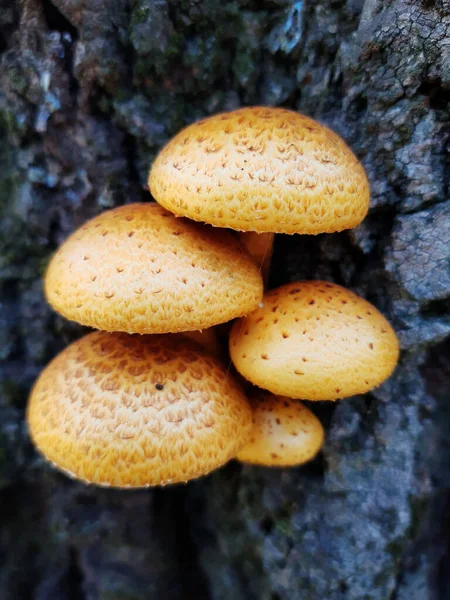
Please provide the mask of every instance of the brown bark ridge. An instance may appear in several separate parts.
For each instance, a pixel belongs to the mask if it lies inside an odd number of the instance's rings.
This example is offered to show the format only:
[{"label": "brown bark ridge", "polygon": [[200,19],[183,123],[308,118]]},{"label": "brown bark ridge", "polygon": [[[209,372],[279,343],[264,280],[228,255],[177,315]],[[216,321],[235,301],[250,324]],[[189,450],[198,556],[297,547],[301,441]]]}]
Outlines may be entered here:
[{"label": "brown bark ridge", "polygon": [[[450,3],[446,0],[75,0],[0,0],[0,359],[0,599],[5,600],[129,600],[153,598],[235,600],[421,600],[448,598],[450,447],[447,436],[450,426],[450,202],[449,197]],[[40,278],[53,251],[74,228],[103,209],[151,197],[144,187],[149,164],[164,143],[184,125],[205,115],[248,104],[280,105],[305,112],[339,132],[363,161],[372,186],[372,206],[368,217],[357,230],[333,235],[276,237],[271,286],[301,277],[330,279],[358,291],[383,311],[398,331],[402,347],[402,361],[393,378],[374,392],[335,404],[313,405],[328,431],[324,453],[307,467],[290,470],[267,470],[233,463],[212,476],[187,486],[150,492],[124,493],[87,488],[53,472],[31,449],[23,419],[27,393],[38,373],[56,352],[83,332],[55,315],[44,302]]]}]

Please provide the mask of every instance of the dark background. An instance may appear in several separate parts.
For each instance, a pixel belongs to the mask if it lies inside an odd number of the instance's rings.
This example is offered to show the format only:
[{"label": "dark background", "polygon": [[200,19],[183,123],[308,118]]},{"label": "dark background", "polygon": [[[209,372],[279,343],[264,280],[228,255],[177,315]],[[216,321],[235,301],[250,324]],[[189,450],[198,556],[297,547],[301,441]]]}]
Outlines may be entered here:
[{"label": "dark background", "polygon": [[[450,598],[449,578],[450,462],[450,202],[449,198],[450,0],[76,0],[0,0],[0,509],[0,600],[229,600],[421,600]],[[74,228],[102,210],[124,203],[151,199],[145,186],[148,167],[161,146],[184,125],[207,114],[250,104],[278,105],[298,109],[328,124],[345,138],[365,164],[372,187],[372,211],[356,231],[320,236],[277,236],[272,286],[299,277],[330,279],[353,288],[378,306],[395,325],[403,348],[401,363],[392,379],[373,393],[334,404],[321,402],[314,406],[328,432],[323,454],[307,467],[288,470],[267,470],[231,464],[212,476],[185,486],[147,492],[98,491],[70,481],[49,468],[31,449],[23,418],[29,386],[54,354],[82,332],[80,328],[54,315],[43,301],[41,277],[52,252]]]}]

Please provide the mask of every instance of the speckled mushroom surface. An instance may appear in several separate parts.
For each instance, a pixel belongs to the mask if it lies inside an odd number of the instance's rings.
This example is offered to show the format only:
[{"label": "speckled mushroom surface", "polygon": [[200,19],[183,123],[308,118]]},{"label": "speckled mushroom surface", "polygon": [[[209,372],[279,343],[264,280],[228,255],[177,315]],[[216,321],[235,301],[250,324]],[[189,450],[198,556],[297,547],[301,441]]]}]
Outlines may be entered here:
[{"label": "speckled mushroom surface", "polygon": [[217,226],[246,231],[314,234],[339,231],[357,226],[368,212],[370,194],[368,182],[363,168],[353,153],[339,136],[320,123],[296,112],[278,108],[262,107],[249,107],[204,119],[185,128],[165,146],[155,160],[149,175],[149,187],[154,198],[173,213]]},{"label": "speckled mushroom surface", "polygon": [[336,284],[320,281],[302,281],[289,284],[267,292],[263,300],[263,306],[246,317],[235,322],[230,335],[230,349],[231,357],[238,371],[253,384],[277,394],[307,400],[333,400],[366,392],[380,384],[390,376],[398,360],[399,350],[398,340],[390,324],[374,306],[352,292]]},{"label": "speckled mushroom surface", "polygon": [[322,447],[324,438],[324,430],[319,420],[303,403],[280,396],[276,396],[262,390],[252,396],[251,402],[253,417],[253,425],[249,442],[239,451],[236,458],[242,462],[265,466],[293,466],[302,464],[312,459]]},{"label": "speckled mushroom surface", "polygon": [[248,439],[251,428],[251,410],[245,395],[220,362],[208,356],[198,343],[181,336],[131,336],[121,333],[94,332],[73,343],[52,361],[37,380],[30,397],[27,414],[30,433],[35,444],[48,460],[71,476],[95,484],[120,487],[141,487],[185,481],[204,475],[231,459]]},{"label": "speckled mushroom surface", "polygon": [[203,329],[248,313],[258,305],[262,298],[263,282],[257,266],[231,233],[177,218],[155,203],[126,205],[101,214],[74,232],[55,254],[46,273],[45,290],[47,298],[52,307],[67,318],[101,330],[134,333],[161,333]]}]

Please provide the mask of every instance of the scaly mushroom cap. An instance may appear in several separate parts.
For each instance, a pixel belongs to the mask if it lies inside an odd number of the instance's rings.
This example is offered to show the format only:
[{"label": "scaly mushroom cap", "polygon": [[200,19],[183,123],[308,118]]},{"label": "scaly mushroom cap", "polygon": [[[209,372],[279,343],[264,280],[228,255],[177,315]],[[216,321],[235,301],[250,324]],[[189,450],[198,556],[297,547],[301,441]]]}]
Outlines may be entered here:
[{"label": "scaly mushroom cap", "polygon": [[332,400],[367,392],[390,376],[398,360],[399,346],[395,333],[389,323],[374,306],[352,292],[335,284],[319,281],[303,281],[286,285],[266,293],[263,302],[263,307],[256,310],[245,318],[234,322],[230,338],[230,349],[231,357],[238,371],[255,385],[280,395],[307,400]]},{"label": "scaly mushroom cap", "polygon": [[217,226],[246,231],[312,234],[339,231],[357,226],[368,212],[370,195],[368,182],[363,168],[353,153],[339,136],[318,122],[298,113],[279,108],[251,107],[206,118],[185,128],[168,143],[156,158],[149,175],[149,186],[154,199],[173,213]]},{"label": "scaly mushroom cap", "polygon": [[251,428],[251,409],[242,391],[218,361],[208,356],[198,344],[180,336],[131,336],[119,333],[94,332],[73,343],[54,359],[41,374],[32,391],[27,412],[29,428],[34,443],[49,461],[68,474],[83,481],[105,486],[126,487],[142,487],[186,481],[201,476],[219,467],[233,457],[248,439]]},{"label": "scaly mushroom cap", "polygon": [[323,445],[324,435],[323,427],[317,417],[302,403],[280,396],[276,396],[261,390],[252,399],[253,426],[250,440],[238,453],[236,458],[242,462],[266,466],[293,466],[302,464],[312,459],[319,451]]},{"label": "scaly mushroom cap", "polygon": [[57,251],[48,268],[45,280],[46,297],[53,308],[67,318],[91,327],[109,331],[124,331],[130,333],[162,333],[204,329],[245,314],[254,309],[261,301],[263,284],[258,268],[231,233],[177,218],[155,203],[127,205],[101,214],[76,231]]}]

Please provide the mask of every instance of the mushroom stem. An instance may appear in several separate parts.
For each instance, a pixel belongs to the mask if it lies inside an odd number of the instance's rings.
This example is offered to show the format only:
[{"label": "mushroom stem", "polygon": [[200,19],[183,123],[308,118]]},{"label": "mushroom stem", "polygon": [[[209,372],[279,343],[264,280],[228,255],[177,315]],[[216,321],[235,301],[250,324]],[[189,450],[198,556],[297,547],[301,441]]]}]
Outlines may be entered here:
[{"label": "mushroom stem", "polygon": [[210,355],[220,360],[224,355],[224,349],[220,341],[218,333],[220,326],[214,326],[203,330],[193,331],[189,331],[178,334],[172,334],[175,335],[184,335],[198,343],[206,349]]},{"label": "mushroom stem", "polygon": [[239,233],[239,238],[241,242],[247,250],[250,255],[259,268],[264,282],[265,288],[267,285],[270,269],[272,255],[273,253],[274,233],[242,232]]}]

